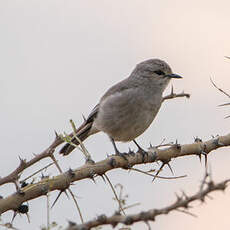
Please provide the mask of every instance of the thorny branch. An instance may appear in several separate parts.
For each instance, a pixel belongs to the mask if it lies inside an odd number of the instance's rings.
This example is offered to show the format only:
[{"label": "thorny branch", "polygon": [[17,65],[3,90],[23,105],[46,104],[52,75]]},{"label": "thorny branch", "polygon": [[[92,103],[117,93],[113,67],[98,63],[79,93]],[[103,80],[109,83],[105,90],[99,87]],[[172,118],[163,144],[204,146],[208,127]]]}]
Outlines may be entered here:
[{"label": "thorny branch", "polygon": [[225,191],[227,186],[230,181],[230,179],[228,179],[219,183],[215,183],[210,178],[209,174],[206,174],[202,183],[201,187],[197,193],[191,196],[186,195],[183,191],[182,196],[177,196],[176,201],[170,205],[161,209],[151,209],[147,211],[135,214],[125,216],[117,213],[113,215],[108,217],[105,215],[99,215],[96,219],[83,223],[85,224],[78,225],[72,221],[69,225],[65,230],[89,230],[95,227],[106,225],[110,225],[114,227],[121,223],[127,225],[131,225],[137,222],[144,221],[142,222],[155,221],[156,217],[160,215],[164,215],[168,214],[173,211],[179,211],[191,215],[195,216],[187,210],[189,210],[192,208],[191,203],[195,201],[199,201],[203,203],[210,193],[214,191]]},{"label": "thorny branch", "polygon": [[129,169],[133,166],[139,164],[148,163],[152,163],[157,161],[168,162],[173,158],[180,157],[188,155],[194,155],[199,156],[203,155],[207,156],[208,153],[216,149],[221,147],[230,146],[230,133],[224,136],[220,136],[216,137],[204,142],[201,140],[197,141],[197,138],[194,143],[190,144],[180,145],[177,143],[167,148],[162,149],[154,147],[150,147],[147,153],[143,159],[143,155],[138,152],[137,153],[131,152],[128,154],[126,154],[126,159],[119,156],[113,155],[104,160],[94,163],[89,162],[80,167],[73,170],[71,169],[66,172],[54,177],[50,178],[45,178],[41,179],[38,183],[30,184],[22,188],[15,193],[7,197],[0,200],[0,214],[5,212],[9,210],[17,210],[22,203],[26,201],[31,200],[55,190],[64,191],[75,181],[77,181],[88,178],[93,179],[97,176],[103,175],[108,171],[117,168]]}]

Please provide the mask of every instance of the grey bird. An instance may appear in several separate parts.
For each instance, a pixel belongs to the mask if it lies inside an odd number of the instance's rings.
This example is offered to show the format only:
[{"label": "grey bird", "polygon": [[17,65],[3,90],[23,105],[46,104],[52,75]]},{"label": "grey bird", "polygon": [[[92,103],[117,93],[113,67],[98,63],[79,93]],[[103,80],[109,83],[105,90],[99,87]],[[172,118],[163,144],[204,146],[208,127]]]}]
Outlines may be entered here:
[{"label": "grey bird", "polygon": [[[137,143],[135,139],[145,131],[150,125],[159,111],[163,99],[162,95],[171,78],[182,78],[181,76],[172,73],[170,66],[164,61],[157,59],[150,59],[137,64],[129,77],[111,87],[102,97],[97,105],[92,110],[88,117],[78,129],[76,135],[82,142],[91,135],[101,131],[107,134],[110,138],[117,155],[122,155],[118,150],[115,144],[115,141],[125,142],[134,141],[138,148],[139,152],[144,152],[142,148]],[[75,147],[68,143],[60,150],[60,154],[67,155],[73,151]],[[73,137],[72,142],[77,145],[80,143]]]}]

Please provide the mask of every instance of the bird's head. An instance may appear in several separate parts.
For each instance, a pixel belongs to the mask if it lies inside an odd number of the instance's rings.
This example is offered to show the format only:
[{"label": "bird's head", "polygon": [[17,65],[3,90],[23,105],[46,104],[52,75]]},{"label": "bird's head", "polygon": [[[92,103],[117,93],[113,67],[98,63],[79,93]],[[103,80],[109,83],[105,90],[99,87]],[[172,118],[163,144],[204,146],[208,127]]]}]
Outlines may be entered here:
[{"label": "bird's head", "polygon": [[151,78],[151,82],[153,82],[157,85],[158,85],[164,89],[166,88],[169,82],[172,78],[179,79],[183,77],[173,73],[170,67],[166,62],[159,59],[150,59],[137,64],[137,65],[133,72],[134,74],[134,76],[138,76],[142,78]]}]

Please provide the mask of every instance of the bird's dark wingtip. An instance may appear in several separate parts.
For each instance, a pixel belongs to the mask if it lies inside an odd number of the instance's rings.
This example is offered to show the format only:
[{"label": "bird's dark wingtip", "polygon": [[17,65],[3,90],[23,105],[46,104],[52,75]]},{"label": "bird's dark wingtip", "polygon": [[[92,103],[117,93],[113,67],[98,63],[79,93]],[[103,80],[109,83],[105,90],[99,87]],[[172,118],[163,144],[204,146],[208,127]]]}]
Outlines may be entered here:
[{"label": "bird's dark wingtip", "polygon": [[61,149],[59,152],[59,154],[63,155],[64,156],[68,155],[69,154],[74,150],[74,146],[73,146],[69,144],[65,144]]}]

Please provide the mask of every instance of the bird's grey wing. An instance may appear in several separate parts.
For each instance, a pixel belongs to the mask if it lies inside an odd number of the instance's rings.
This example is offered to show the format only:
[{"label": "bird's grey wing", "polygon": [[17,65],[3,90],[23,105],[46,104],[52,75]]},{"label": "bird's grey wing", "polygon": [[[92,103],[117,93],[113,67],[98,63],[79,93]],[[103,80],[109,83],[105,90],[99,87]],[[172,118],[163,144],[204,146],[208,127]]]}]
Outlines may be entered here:
[{"label": "bird's grey wing", "polygon": [[107,90],[107,92],[102,96],[101,101],[102,101],[109,96],[114,95],[112,94],[123,92],[121,91],[129,90],[129,89],[138,87],[139,83],[137,80],[136,82],[129,78],[127,78],[119,82]]},{"label": "bird's grey wing", "polygon": [[[100,101],[101,101],[105,98],[117,92],[121,92],[127,89],[130,89],[131,86],[126,84],[127,79],[124,80],[116,84],[107,90],[105,94],[102,97]],[[92,110],[86,120],[85,120],[84,124],[87,124],[93,122],[94,120],[97,116],[99,109],[100,103],[98,103]]]},{"label": "bird's grey wing", "polygon": [[89,115],[86,120],[86,124],[87,123],[93,122],[97,115],[99,108],[99,104],[97,104],[93,109]]}]

